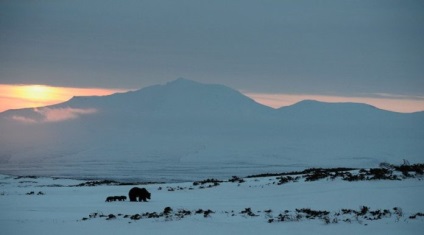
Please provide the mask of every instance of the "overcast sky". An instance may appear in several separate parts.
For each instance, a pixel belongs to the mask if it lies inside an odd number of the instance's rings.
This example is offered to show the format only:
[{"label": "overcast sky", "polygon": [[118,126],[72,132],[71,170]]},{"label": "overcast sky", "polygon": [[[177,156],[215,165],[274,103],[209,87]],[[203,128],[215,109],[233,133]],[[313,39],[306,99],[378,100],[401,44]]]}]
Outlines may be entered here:
[{"label": "overcast sky", "polygon": [[42,84],[65,87],[92,87],[132,89],[165,82],[181,77],[207,83],[220,83],[243,91],[257,93],[310,94],[365,97],[388,96],[424,98],[424,1],[391,0],[335,1],[219,0],[153,1],[80,0],[67,1],[47,0],[10,1],[2,0],[0,4],[0,84]]}]

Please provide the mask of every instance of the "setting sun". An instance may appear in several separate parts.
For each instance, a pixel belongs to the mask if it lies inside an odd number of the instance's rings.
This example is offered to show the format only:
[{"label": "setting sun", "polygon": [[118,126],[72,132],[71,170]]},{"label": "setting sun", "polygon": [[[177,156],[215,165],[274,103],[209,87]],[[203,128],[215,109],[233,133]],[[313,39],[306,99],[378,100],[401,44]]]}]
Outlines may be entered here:
[{"label": "setting sun", "polygon": [[61,87],[57,87],[42,85],[12,85],[0,84],[0,112],[10,109],[40,107],[60,103],[70,99],[74,96],[98,96],[107,95],[118,92],[122,92],[126,90],[113,89],[91,88],[79,88]]},{"label": "setting sun", "polygon": [[57,88],[41,85],[22,85],[24,86],[19,86],[15,88],[17,96],[26,99],[34,101],[45,101],[56,100],[59,98],[57,94],[58,93]]}]

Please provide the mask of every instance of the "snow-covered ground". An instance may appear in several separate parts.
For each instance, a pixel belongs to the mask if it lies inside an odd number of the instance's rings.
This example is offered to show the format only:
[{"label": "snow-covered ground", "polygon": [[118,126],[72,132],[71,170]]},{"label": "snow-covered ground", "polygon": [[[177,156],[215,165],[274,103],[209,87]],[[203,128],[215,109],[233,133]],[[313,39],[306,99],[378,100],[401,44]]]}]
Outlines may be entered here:
[{"label": "snow-covered ground", "polygon": [[[358,234],[421,234],[424,230],[424,217],[419,215],[414,220],[409,217],[424,212],[424,181],[420,178],[400,180],[382,180],[347,182],[340,179],[331,180],[325,179],[306,183],[302,177],[299,181],[278,185],[277,177],[253,178],[245,178],[243,183],[235,182],[210,183],[193,185],[194,182],[140,185],[152,193],[152,199],[147,202],[105,202],[106,197],[113,196],[126,195],[133,185],[116,186],[109,185],[70,187],[85,182],[78,180],[43,178],[18,178],[14,176],[0,175],[0,222],[1,234],[180,234]],[[323,216],[308,219],[308,213],[301,209],[310,209],[314,212],[329,213]],[[370,213],[378,210],[388,212],[379,220],[368,220],[376,217]],[[167,216],[163,214],[165,207],[169,207],[173,210]],[[364,206],[370,208],[362,215],[358,215]],[[137,214],[143,217],[138,220],[130,219]],[[108,219],[110,214],[117,217],[113,219]],[[357,212],[348,212],[348,208]],[[213,213],[204,213],[210,209]],[[146,218],[150,216],[159,218]]]}]

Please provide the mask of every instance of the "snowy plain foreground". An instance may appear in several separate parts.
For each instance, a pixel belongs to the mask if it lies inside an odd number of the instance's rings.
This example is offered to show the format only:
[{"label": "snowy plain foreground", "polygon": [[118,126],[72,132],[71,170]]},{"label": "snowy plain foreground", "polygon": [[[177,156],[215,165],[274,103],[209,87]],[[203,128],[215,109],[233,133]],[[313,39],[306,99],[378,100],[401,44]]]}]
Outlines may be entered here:
[{"label": "snowy plain foreground", "polygon": [[48,178],[21,178],[13,176],[0,175],[0,222],[1,234],[174,234],[354,234],[422,234],[424,230],[424,182],[421,177],[398,180],[379,180],[350,182],[339,179],[323,179],[307,183],[302,177],[295,182],[289,182],[279,185],[278,177],[245,178],[244,181],[197,184],[193,182],[139,185],[152,193],[152,199],[147,202],[133,202],[125,201],[105,202],[106,197],[126,195],[133,185],[103,185],[74,187],[86,181]]}]

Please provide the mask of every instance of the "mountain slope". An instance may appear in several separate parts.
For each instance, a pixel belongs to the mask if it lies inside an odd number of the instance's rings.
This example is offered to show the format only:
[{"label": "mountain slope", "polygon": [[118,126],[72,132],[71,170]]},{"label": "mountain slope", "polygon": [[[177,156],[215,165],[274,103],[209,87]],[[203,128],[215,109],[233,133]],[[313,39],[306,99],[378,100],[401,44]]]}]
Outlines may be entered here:
[{"label": "mountain slope", "polygon": [[411,161],[421,161],[424,143],[423,113],[403,114],[380,110],[368,105],[358,104],[331,104],[312,101],[304,101],[289,107],[274,109],[259,104],[237,91],[221,85],[203,84],[184,79],[178,79],[163,85],[150,86],[140,90],[101,97],[75,97],[61,104],[35,109],[12,110],[0,114],[0,132],[5,134],[0,136],[0,171],[6,173],[55,175],[77,177],[115,177],[153,179],[157,180],[184,179],[250,174],[285,169],[292,170],[314,166],[351,166],[372,167],[383,161],[398,162],[405,158]]},{"label": "mountain slope", "polygon": [[235,90],[221,85],[207,84],[203,84],[181,78],[163,85],[151,86],[140,90],[103,97],[75,97],[68,102],[61,104],[61,106],[90,107],[95,107],[104,108],[110,111],[123,110],[127,112],[149,112],[150,114],[171,115],[187,112],[191,113],[197,113],[203,115],[233,115],[242,113],[244,115],[253,114],[271,109],[259,104]]}]

